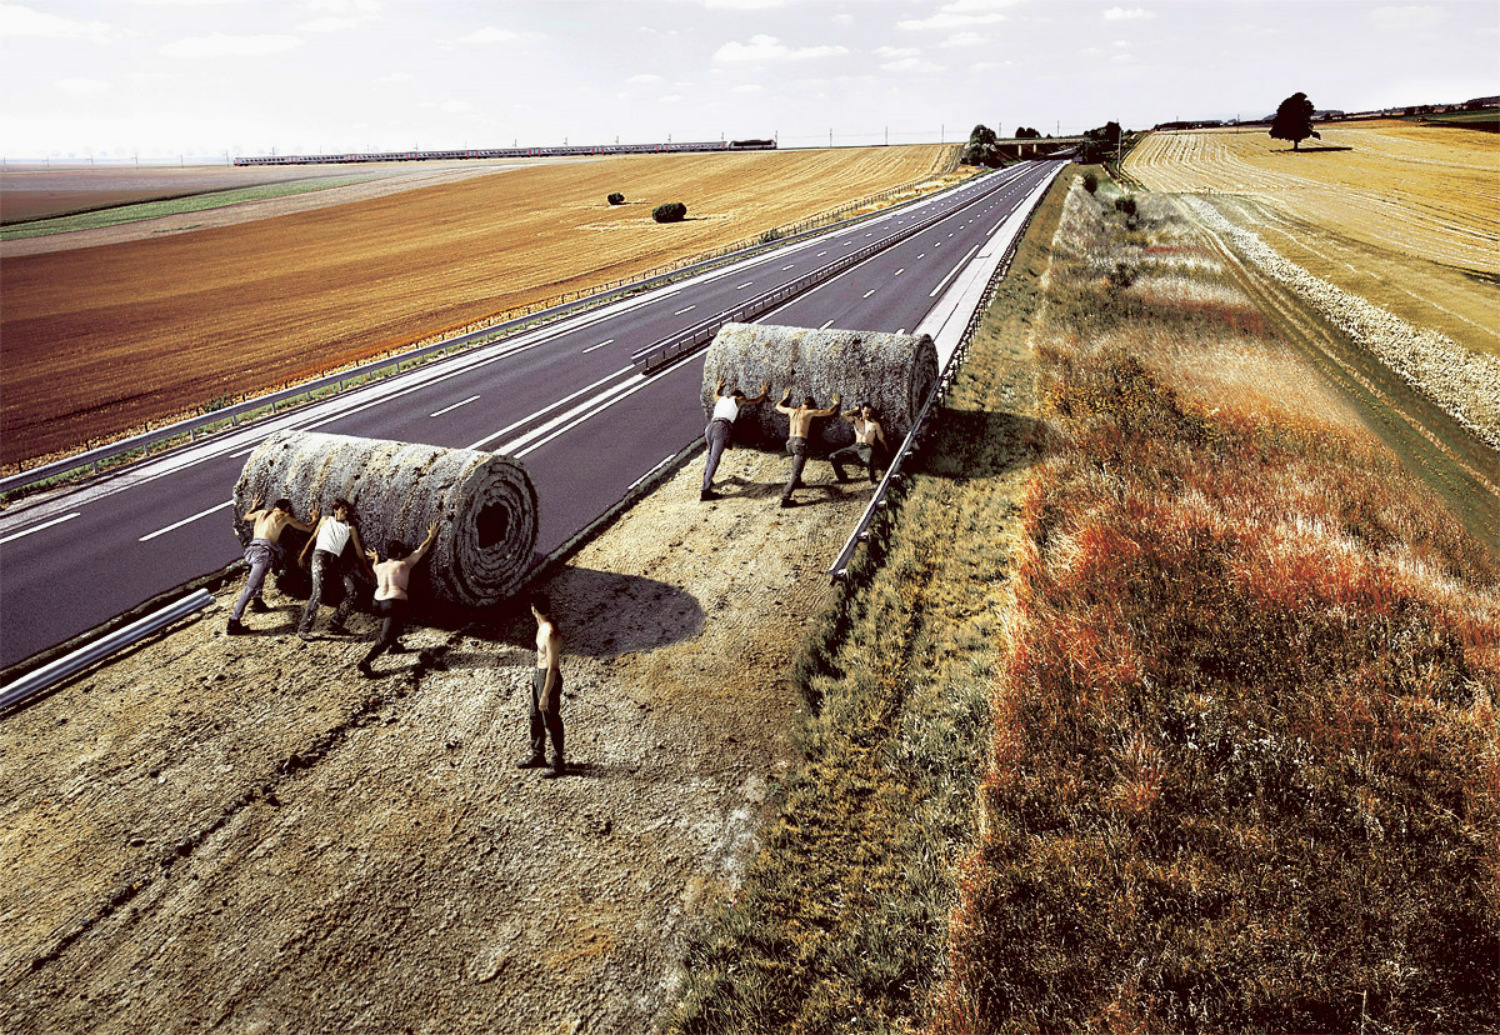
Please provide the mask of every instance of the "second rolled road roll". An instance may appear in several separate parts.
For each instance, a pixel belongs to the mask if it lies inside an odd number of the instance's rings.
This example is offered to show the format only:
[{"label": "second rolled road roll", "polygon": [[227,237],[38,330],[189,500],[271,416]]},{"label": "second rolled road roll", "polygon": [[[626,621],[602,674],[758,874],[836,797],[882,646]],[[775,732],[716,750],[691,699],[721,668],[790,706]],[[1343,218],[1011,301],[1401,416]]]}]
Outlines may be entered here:
[{"label": "second rolled road roll", "polygon": [[334,498],[343,497],[353,503],[357,527],[365,544],[385,554],[385,543],[394,538],[413,548],[425,538],[430,521],[439,522],[439,534],[414,581],[413,591],[459,606],[478,607],[497,603],[517,591],[532,565],[538,526],[538,498],[528,473],[520,460],[484,452],[302,431],[282,431],[265,440],[249,457],[234,491],[236,530],[242,543],[248,543],[250,530],[242,518],[258,496],[264,507],[283,497],[290,499],[298,516],[304,518],[313,504],[329,515]]},{"label": "second rolled road roll", "polygon": [[[875,408],[889,442],[899,443],[910,430],[938,376],[937,352],[930,336],[831,329],[824,330],[759,324],[728,323],[718,332],[706,353],[701,398],[706,416],[712,414],[716,382],[723,376],[727,391],[736,388],[753,398],[765,381],[770,383],[771,398],[763,405],[744,410],[736,424],[736,439],[745,444],[780,450],[788,431],[788,419],[773,408],[786,387],[793,388],[792,405],[799,405],[810,394],[821,408],[829,406],[832,394],[838,392],[846,409],[866,402]],[[845,421],[828,420],[814,424],[814,446],[834,449],[852,442],[853,434]]]}]

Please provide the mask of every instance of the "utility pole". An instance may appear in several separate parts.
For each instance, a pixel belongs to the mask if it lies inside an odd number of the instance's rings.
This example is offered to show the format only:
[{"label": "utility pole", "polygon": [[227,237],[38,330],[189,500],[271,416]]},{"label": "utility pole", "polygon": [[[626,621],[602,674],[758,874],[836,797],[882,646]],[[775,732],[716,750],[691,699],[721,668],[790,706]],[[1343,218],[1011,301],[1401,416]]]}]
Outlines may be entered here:
[{"label": "utility pole", "polygon": [[829,147],[832,148],[833,144],[833,130],[834,129],[830,128],[829,133]]},{"label": "utility pole", "polygon": [[885,146],[889,146],[889,129],[887,124],[884,129],[884,134]]}]

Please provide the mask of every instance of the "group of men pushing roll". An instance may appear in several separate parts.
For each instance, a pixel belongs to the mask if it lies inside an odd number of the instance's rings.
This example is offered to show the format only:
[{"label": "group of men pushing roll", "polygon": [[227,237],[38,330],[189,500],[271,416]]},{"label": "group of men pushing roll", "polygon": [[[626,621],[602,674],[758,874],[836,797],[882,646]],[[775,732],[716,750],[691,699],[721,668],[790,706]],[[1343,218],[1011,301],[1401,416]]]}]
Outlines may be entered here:
[{"label": "group of men pushing roll", "polygon": [[[812,395],[805,396],[800,406],[791,405],[792,389],[787,387],[775,409],[790,420],[786,451],[792,458],[791,474],[780,498],[780,507],[795,507],[794,491],[803,486],[801,477],[809,455],[809,440],[814,420],[831,417],[840,414],[842,398],[840,393],[832,393],[830,407],[819,409]],[[737,388],[726,391],[726,380],[720,377],[715,388],[716,403],[705,431],[708,450],[700,500],[707,501],[718,497],[713,488],[713,480],[723,453],[731,439],[733,426],[743,408],[764,403],[769,397],[769,382],[763,383],[757,397],[748,398]],[[871,405],[863,403],[842,416],[853,425],[854,444],[833,452],[828,458],[838,482],[846,481],[844,464],[863,466],[871,482],[877,481],[877,463],[889,453],[884,431]]]}]

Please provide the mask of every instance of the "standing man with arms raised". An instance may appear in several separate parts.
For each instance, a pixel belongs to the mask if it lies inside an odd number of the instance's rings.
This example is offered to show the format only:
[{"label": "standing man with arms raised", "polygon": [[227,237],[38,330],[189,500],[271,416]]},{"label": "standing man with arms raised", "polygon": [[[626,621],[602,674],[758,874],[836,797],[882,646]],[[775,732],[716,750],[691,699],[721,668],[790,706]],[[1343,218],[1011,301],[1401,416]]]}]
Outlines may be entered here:
[{"label": "standing man with arms raised", "polygon": [[793,459],[791,475],[780,499],[780,507],[795,507],[793,496],[795,489],[801,486],[801,477],[808,454],[808,439],[813,419],[829,417],[838,413],[842,396],[836,392],[832,394],[832,406],[821,410],[817,409],[814,397],[806,395],[802,406],[793,408],[789,404],[793,389],[788,386],[776,408],[778,412],[789,416],[789,435],[785,449]]},{"label": "standing man with arms raised", "polygon": [[277,500],[269,510],[260,510],[261,496],[256,496],[243,520],[253,524],[252,540],[244,551],[244,559],[250,566],[250,574],[245,587],[234,607],[225,631],[232,636],[246,632],[241,620],[247,604],[252,604],[252,609],[260,613],[268,610],[262,599],[263,585],[268,572],[273,566],[281,568],[284,555],[279,539],[285,528],[291,527],[303,532],[311,532],[319,510],[314,506],[307,524],[294,518],[291,500],[283,498]]},{"label": "standing man with arms raised", "polygon": [[724,390],[726,380],[720,375],[715,390],[716,402],[710,421],[705,430],[705,437],[708,447],[705,471],[699,501],[706,501],[717,498],[712,486],[715,474],[723,453],[729,444],[734,423],[743,407],[762,403],[766,400],[769,390],[769,382],[763,383],[760,395],[750,400],[737,388],[726,394]]},{"label": "standing man with arms raised", "polygon": [[536,645],[537,657],[533,678],[530,729],[531,753],[517,765],[519,769],[539,768],[546,765],[545,751],[546,741],[550,734],[554,755],[551,770],[545,777],[550,778],[565,775],[564,732],[560,711],[562,680],[560,669],[562,639],[551,616],[552,606],[545,594],[537,593],[531,598],[531,611],[537,623]]},{"label": "standing man with arms raised", "polygon": [[373,676],[371,662],[396,643],[408,614],[409,606],[408,588],[411,572],[423,558],[437,537],[439,525],[436,520],[429,525],[427,537],[417,549],[409,553],[405,544],[397,540],[390,540],[386,545],[387,560],[381,561],[374,550],[366,550],[366,556],[373,565],[377,583],[374,604],[376,614],[383,619],[381,631],[374,645],[357,666],[360,673],[367,678]]}]

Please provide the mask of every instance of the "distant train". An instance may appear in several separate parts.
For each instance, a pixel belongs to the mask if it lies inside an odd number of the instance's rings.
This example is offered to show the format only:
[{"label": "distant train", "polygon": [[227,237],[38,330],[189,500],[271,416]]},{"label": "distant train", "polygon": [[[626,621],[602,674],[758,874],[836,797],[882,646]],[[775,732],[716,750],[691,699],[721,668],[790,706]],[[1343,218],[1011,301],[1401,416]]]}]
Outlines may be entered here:
[{"label": "distant train", "polygon": [[377,162],[402,162],[436,160],[573,156],[592,155],[770,150],[776,149],[777,141],[768,139],[640,144],[569,145],[547,147],[526,147],[423,151],[305,155],[241,156],[234,157],[234,166],[246,166],[349,164]]}]

